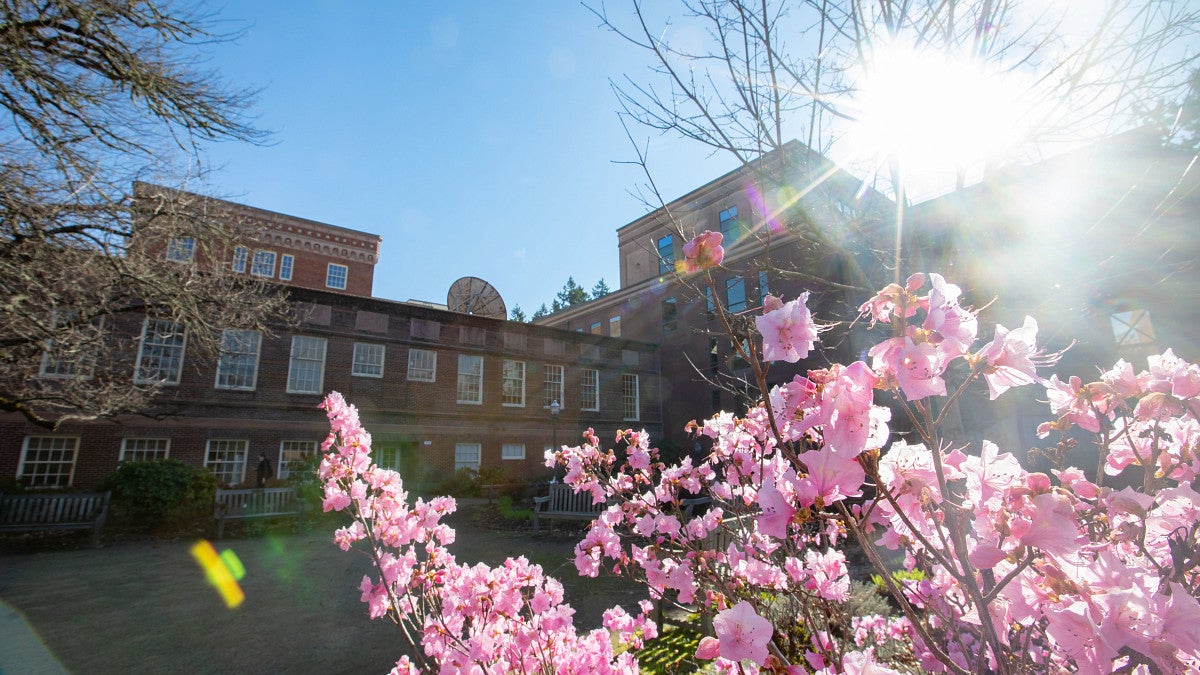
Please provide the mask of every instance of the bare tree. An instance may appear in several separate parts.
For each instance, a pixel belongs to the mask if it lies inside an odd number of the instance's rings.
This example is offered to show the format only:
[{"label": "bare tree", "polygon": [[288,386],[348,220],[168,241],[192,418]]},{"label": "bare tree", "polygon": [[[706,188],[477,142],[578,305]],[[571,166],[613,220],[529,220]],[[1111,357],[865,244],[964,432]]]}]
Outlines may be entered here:
[{"label": "bare tree", "polygon": [[[179,191],[143,187],[134,199],[135,179],[162,176],[171,158],[185,156],[193,164],[203,143],[219,140],[259,142],[266,137],[245,117],[254,92],[228,88],[216,74],[199,69],[205,46],[235,37],[211,31],[209,18],[157,2],[126,0],[0,0],[0,108],[0,199],[0,410],[18,413],[43,426],[147,410],[160,383],[133,373],[143,316],[186,330],[189,356],[202,361],[219,355],[222,328],[266,329],[286,317],[282,292],[233,274],[225,263],[236,246],[256,235],[213,209],[213,203]],[[169,250],[186,242],[188,255]]]}]

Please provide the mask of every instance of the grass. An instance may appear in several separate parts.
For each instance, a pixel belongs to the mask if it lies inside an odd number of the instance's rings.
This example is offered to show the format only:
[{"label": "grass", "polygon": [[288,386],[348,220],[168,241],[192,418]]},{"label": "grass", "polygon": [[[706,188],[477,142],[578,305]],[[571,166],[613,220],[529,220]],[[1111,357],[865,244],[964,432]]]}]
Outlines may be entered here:
[{"label": "grass", "polygon": [[705,663],[695,660],[694,656],[702,636],[700,632],[687,629],[675,629],[667,631],[653,640],[647,641],[643,649],[637,653],[642,672],[657,675],[679,675],[698,672]]}]

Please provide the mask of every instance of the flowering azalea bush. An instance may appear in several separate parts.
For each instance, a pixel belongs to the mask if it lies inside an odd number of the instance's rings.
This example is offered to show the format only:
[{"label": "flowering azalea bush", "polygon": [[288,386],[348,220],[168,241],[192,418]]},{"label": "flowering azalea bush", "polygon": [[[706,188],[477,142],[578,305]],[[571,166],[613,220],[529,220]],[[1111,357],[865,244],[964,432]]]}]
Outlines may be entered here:
[{"label": "flowering azalea bush", "polygon": [[[1200,669],[1200,496],[1193,487],[1200,472],[1200,367],[1164,351],[1140,371],[1122,360],[1091,383],[1042,374],[1058,360],[1037,346],[1037,323],[1028,316],[1019,328],[996,327],[989,342],[980,343],[978,313],[960,304],[961,290],[938,274],[887,286],[859,308],[868,324],[888,330],[863,360],[814,370],[767,390],[769,361],[804,359],[821,338],[803,297],[786,302],[769,296],[754,323],[762,340],[735,342],[765,395],[742,416],[722,412],[694,427],[712,442],[708,456],[666,465],[644,431],[623,430],[613,439],[622,451],[605,450],[590,429],[581,445],[550,452],[546,464],[564,469],[566,482],[606,506],[574,550],[579,574],[622,573],[642,581],[654,600],[698,606],[713,615],[714,635],[701,641],[696,655],[726,669],[826,673],[967,672],[1194,672]],[[636,618],[614,607],[604,625],[635,650],[614,653],[608,631],[576,633],[559,584],[521,558],[497,567],[458,565],[446,549],[454,533],[440,521],[454,506],[447,498],[409,505],[398,475],[370,464],[369,439],[352,408],[334,393],[324,402],[333,428],[321,467],[326,509],[348,510],[355,520],[334,537],[342,547],[366,546],[377,570],[360,585],[373,617],[387,616],[400,625],[414,650],[397,669],[438,668],[445,672],[606,672],[634,670],[640,640],[655,635],[646,604]],[[993,401],[1015,386],[1045,386],[1050,418],[1037,432],[1060,442],[1046,454],[1060,460],[1083,432],[1092,434],[1101,469],[1096,476],[1059,462],[1049,474],[1031,471],[995,444],[956,445],[942,433],[942,421],[970,386],[986,386]],[[852,616],[845,610],[851,584],[847,551],[866,557],[899,610],[899,616]],[[685,248],[689,271],[705,273],[721,262],[720,236],[704,233]],[[885,655],[875,649],[887,640],[906,645]],[[893,576],[897,564],[912,573]]]}]

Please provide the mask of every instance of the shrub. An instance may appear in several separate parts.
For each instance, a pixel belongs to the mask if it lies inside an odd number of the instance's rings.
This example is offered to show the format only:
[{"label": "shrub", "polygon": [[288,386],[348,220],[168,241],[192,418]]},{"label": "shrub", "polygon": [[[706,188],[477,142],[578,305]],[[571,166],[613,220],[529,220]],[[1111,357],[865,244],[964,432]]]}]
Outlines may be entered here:
[{"label": "shrub", "polygon": [[114,518],[124,527],[140,530],[152,530],[182,528],[210,515],[217,485],[215,477],[206,469],[196,468],[174,459],[150,462],[126,462],[119,465],[117,471],[102,482],[100,488],[112,492],[111,506]]}]

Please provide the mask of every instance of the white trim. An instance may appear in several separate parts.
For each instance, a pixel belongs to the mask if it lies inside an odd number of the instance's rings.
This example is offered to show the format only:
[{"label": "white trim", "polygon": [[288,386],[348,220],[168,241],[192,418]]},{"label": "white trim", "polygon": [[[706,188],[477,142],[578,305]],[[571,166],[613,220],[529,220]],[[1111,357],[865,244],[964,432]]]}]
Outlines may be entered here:
[{"label": "white trim", "polygon": [[[501,395],[502,407],[517,407],[521,408],[525,407],[526,395],[526,362],[513,359],[503,359],[502,364]],[[519,382],[520,390],[519,402],[508,402],[504,400],[509,397],[505,390],[505,386],[510,381]],[[513,364],[519,367],[519,380],[515,377],[510,378],[507,371],[509,364]]]},{"label": "white trim", "polygon": [[[67,481],[65,485],[51,485],[44,483],[30,483],[30,487],[40,487],[63,488],[72,486],[75,468],[78,460],[80,440],[80,436],[64,436],[48,434],[44,435],[25,435],[16,474],[18,480],[24,477],[30,440],[34,438],[57,440],[70,440],[74,442],[71,451],[70,469],[67,475]],[[66,462],[53,462],[58,465],[66,464]],[[36,462],[40,464],[50,464],[50,462]]]},{"label": "white trim", "polygon": [[[220,390],[252,391],[256,390],[257,378],[261,354],[262,337],[260,331],[244,329],[224,329],[222,333],[221,347],[224,347],[226,334],[233,332],[254,334],[256,337],[253,354],[253,363],[249,385],[235,386],[221,383],[223,353],[219,355],[214,378],[214,388]],[[239,356],[249,355],[251,352],[231,352],[232,355]]]},{"label": "white trim", "polygon": [[[460,354],[458,358],[458,378],[456,382],[456,401],[458,404],[479,405],[483,404],[484,357],[479,355],[466,355]],[[463,377],[472,378],[477,378],[477,385],[475,389],[477,393],[477,399],[475,400],[463,397]],[[463,368],[465,359],[468,363],[472,360],[477,360],[478,364],[478,374],[471,372],[464,372]]]},{"label": "white trim", "polygon": [[[456,443],[454,459],[455,461],[455,472],[463,468],[471,468],[477,471],[480,469],[482,457],[482,445],[479,443]],[[474,448],[474,463],[460,461],[459,457],[460,450],[467,450],[472,447]]]},{"label": "white trim", "polygon": [[[212,471],[210,459],[213,443],[240,443],[242,455],[240,475],[234,480],[229,480],[228,485],[236,485],[245,482],[246,465],[249,463],[249,443],[248,439],[236,438],[213,438],[206,441],[204,457],[204,467]],[[230,462],[224,460],[220,463],[226,464]],[[217,476],[219,480],[221,476]],[[217,475],[215,471],[212,472]]]},{"label": "white trim", "polygon": [[[406,377],[407,381],[428,382],[436,382],[437,364],[437,353],[435,350],[410,347],[408,353],[408,363]],[[428,377],[414,377],[414,355],[420,356],[427,355],[431,356],[432,368],[424,368],[423,364],[417,363],[416,373],[423,375],[428,371]]]},{"label": "white trim", "polygon": [[[526,459],[526,449],[524,444],[514,443],[504,443],[501,447],[501,460],[517,461]],[[519,452],[508,452],[513,449],[519,449]]]},{"label": "white trim", "polygon": [[[323,381],[326,362],[327,348],[327,338],[299,335],[293,335],[289,356],[288,377],[286,388],[286,393],[301,394],[321,394],[323,390]],[[299,389],[294,383],[297,365],[303,363],[319,363],[319,373],[317,378],[316,385],[313,389]],[[315,344],[319,343],[319,358],[296,357],[297,340],[313,340]]]},{"label": "white trim", "polygon": [[279,279],[285,281],[291,281],[294,273],[295,256],[291,254],[282,254],[280,257],[279,272]]},{"label": "white trim", "polygon": [[[250,275],[263,278],[274,278],[275,274],[277,258],[277,253],[272,250],[257,250],[253,252],[250,263]],[[264,268],[268,266],[266,262],[268,255],[270,271],[265,272],[260,270],[259,256],[263,256],[263,263],[260,267]]]},{"label": "white trim", "polygon": [[[580,400],[581,410],[588,411],[600,411],[600,370],[591,368],[583,368],[580,373]],[[584,407],[587,399],[583,392],[588,391],[588,386],[585,380],[585,374],[589,372],[594,373],[595,378],[590,388],[593,397],[594,407]]]},{"label": "white trim", "polygon": [[[143,459],[135,460],[128,460],[126,454],[131,451],[128,445],[130,441],[141,442],[150,442],[163,443],[166,445],[162,449],[162,453],[160,457],[155,457],[155,461],[159,459],[165,459],[169,457],[170,447],[170,438],[146,437],[123,437],[118,462],[131,461],[147,461]],[[149,451],[145,448],[138,448],[132,451],[142,453]]]},{"label": "white trim", "polygon": [[[359,377],[382,378],[384,375],[384,371],[386,356],[386,345],[377,343],[361,342],[357,341],[353,343],[351,376]],[[378,363],[364,361],[360,363],[359,356],[359,347],[378,348]],[[370,372],[358,372],[360,365],[373,369],[378,366],[378,373]]]},{"label": "white trim", "polygon": [[[186,349],[187,337],[187,330],[179,324],[168,319],[162,319],[146,317],[143,322],[142,334],[139,339],[139,348],[135,365],[133,381],[137,384],[177,385],[180,383]],[[179,344],[178,365],[174,373],[174,378],[161,380],[142,377],[143,359],[145,355],[146,339],[150,321],[160,322],[174,326],[176,331],[182,328],[182,336]],[[171,347],[168,345],[161,345],[165,347]]]},{"label": "white trim", "polygon": [[[640,421],[640,382],[638,374],[623,373],[622,376],[622,413],[624,421]],[[631,399],[634,412],[633,416],[629,415]],[[632,397],[630,397],[629,390],[629,383],[632,382]]]},{"label": "white trim", "polygon": [[[325,284],[326,288],[332,288],[338,290],[345,290],[348,285],[348,266],[335,263],[328,263]],[[330,282],[335,279],[333,273],[335,268],[342,270],[340,277],[341,285],[331,284]]]}]

